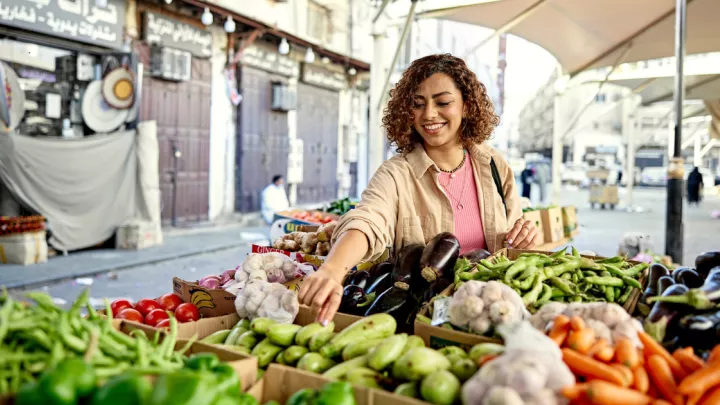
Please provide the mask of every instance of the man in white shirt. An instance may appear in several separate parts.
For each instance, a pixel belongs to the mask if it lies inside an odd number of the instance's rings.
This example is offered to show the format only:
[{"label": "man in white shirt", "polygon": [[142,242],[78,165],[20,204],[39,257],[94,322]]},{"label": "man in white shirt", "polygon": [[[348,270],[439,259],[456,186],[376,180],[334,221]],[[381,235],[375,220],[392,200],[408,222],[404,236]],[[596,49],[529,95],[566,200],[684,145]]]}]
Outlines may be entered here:
[{"label": "man in white shirt", "polygon": [[289,201],[284,186],[284,179],[282,175],[275,175],[273,178],[272,183],[265,188],[262,192],[261,203],[261,211],[264,218],[268,224],[272,224],[274,213],[289,209]]}]

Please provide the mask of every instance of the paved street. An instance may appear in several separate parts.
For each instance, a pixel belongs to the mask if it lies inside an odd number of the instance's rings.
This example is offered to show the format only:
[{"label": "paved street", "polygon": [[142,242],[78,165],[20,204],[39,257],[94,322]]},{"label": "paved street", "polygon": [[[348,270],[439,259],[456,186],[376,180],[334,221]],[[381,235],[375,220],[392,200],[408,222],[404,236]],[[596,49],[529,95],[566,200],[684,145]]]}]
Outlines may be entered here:
[{"label": "paved street", "polygon": [[[166,247],[133,253],[138,261],[142,254],[153,260],[154,264],[132,263],[126,258],[122,260],[117,258],[130,252],[107,251],[96,253],[89,252],[62,258],[50,259],[48,270],[65,271],[62,259],[79,269],[85,263],[97,267],[97,257],[105,258],[117,255],[113,261],[126,264],[121,268],[91,276],[67,279],[58,283],[36,284],[30,288],[47,291],[61,303],[72,300],[84,288],[89,287],[96,306],[102,305],[102,298],[126,297],[136,300],[145,297],[156,297],[172,290],[172,278],[175,276],[193,281],[210,274],[216,274],[238,265],[249,251],[249,242],[262,233],[260,229],[244,230],[231,227],[197,234],[177,235],[169,238]],[[625,232],[645,232],[652,238],[656,252],[664,252],[665,202],[665,189],[639,188],[634,193],[635,205],[644,208],[644,212],[631,213],[618,209],[614,211],[592,210],[588,203],[588,192],[584,190],[564,190],[562,198],[563,205],[576,205],[581,232],[572,243],[581,250],[591,250],[600,255],[608,256],[616,253],[619,241]],[[720,219],[710,219],[711,210],[720,210],[720,197],[708,197],[701,207],[685,208],[685,264],[691,264],[695,256],[704,251],[720,248]],[[0,265],[0,283],[9,276]],[[169,252],[172,244],[181,251]],[[25,272],[32,273],[32,267],[25,267]],[[198,245],[204,246],[206,253],[198,249]],[[15,289],[13,293],[21,293],[24,289]]]}]

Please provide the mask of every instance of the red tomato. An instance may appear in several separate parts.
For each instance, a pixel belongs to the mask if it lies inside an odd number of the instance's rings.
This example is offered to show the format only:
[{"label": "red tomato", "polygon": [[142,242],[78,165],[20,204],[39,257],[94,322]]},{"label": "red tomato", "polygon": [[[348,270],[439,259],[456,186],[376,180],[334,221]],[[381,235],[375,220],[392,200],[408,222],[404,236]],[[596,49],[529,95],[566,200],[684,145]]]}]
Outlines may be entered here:
[{"label": "red tomato", "polygon": [[159,302],[165,310],[169,311],[174,312],[179,305],[183,302],[181,298],[174,294],[170,293],[164,295],[159,298]]},{"label": "red tomato", "polygon": [[199,320],[199,312],[197,307],[191,303],[183,303],[178,306],[175,312],[175,316],[179,322],[188,322],[195,321]]},{"label": "red tomato", "polygon": [[169,328],[170,326],[169,319],[164,319],[160,321],[154,326],[157,328]]},{"label": "red tomato", "polygon": [[123,310],[127,308],[133,308],[132,304],[129,300],[125,299],[117,299],[112,302],[110,306],[111,308],[113,317],[117,317],[118,314]]},{"label": "red tomato", "polygon": [[150,299],[141,299],[136,303],[135,308],[137,310],[145,316],[155,309],[162,309],[162,305],[158,302],[154,300]]},{"label": "red tomato", "polygon": [[118,314],[116,318],[119,319],[123,319],[136,322],[143,323],[144,319],[143,315],[137,310],[132,308],[128,308],[121,310]]},{"label": "red tomato", "polygon": [[145,318],[146,325],[155,326],[161,321],[169,318],[169,316],[165,310],[161,309],[156,309],[149,312]]}]

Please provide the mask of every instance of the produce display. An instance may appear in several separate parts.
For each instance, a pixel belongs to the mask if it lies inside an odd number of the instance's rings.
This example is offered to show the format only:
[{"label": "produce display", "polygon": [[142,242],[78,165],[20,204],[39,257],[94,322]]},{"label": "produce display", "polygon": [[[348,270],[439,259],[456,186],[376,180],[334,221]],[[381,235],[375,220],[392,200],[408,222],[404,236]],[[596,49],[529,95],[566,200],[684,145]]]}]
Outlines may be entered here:
[{"label": "produce display", "polygon": [[[293,394],[285,403],[285,405],[356,405],[353,389],[351,384],[346,382],[329,382],[317,391],[309,388],[301,390]],[[271,405],[271,403],[267,403],[264,405]]]},{"label": "produce display", "polygon": [[15,400],[15,405],[36,405],[40,404],[65,405],[87,404],[96,405],[110,404],[177,405],[207,404],[212,405],[229,404],[246,405],[257,404],[256,400],[248,394],[242,393],[240,382],[234,369],[226,363],[222,363],[214,353],[193,354],[181,364],[182,368],[165,371],[156,371],[158,375],[154,382],[149,379],[146,371],[138,370],[127,371],[109,378],[79,357],[65,359],[42,373],[37,381],[24,385],[19,391]]},{"label": "produce display", "polygon": [[263,317],[270,318],[272,321],[282,323],[292,323],[299,310],[299,302],[296,293],[287,289],[284,285],[261,280],[251,280],[238,294],[234,302],[237,314],[242,318],[249,318],[253,320],[259,317]]},{"label": "produce display", "polygon": [[338,222],[332,221],[320,226],[316,232],[293,232],[285,235],[273,242],[273,248],[291,252],[300,252],[320,256],[327,256],[330,250],[332,236]]},{"label": "produce display", "polygon": [[672,348],[692,347],[696,352],[708,352],[720,341],[720,314],[717,307],[720,302],[720,252],[705,252],[695,259],[695,268],[680,267],[669,273],[661,264],[654,264],[650,270],[650,283],[642,298],[650,307],[649,313],[644,321],[645,331],[655,339]]},{"label": "produce display", "polygon": [[350,200],[350,198],[344,198],[331,202],[327,207],[323,208],[324,212],[330,213],[341,216],[353,209],[356,204],[356,202]]},{"label": "produce display", "polygon": [[[181,323],[197,321],[200,317],[198,307],[192,303],[184,303],[180,297],[174,294],[165,294],[156,300],[146,298],[138,300],[134,305],[127,299],[117,299],[110,304],[111,311],[114,318],[137,322],[160,328],[169,327],[170,323],[170,314],[174,314],[177,321]],[[202,302],[197,303],[202,307]]]},{"label": "produce display", "polygon": [[564,302],[616,302],[622,305],[629,299],[634,289],[642,289],[641,280],[648,263],[632,264],[620,256],[596,260],[581,256],[576,249],[572,247],[572,252],[568,254],[563,249],[550,255],[539,253],[524,253],[516,260],[511,260],[503,256],[498,256],[492,261],[485,259],[476,264],[469,262],[464,266],[456,267],[456,286],[470,280],[490,281],[497,280],[512,288],[522,296],[523,302],[528,309],[534,310],[551,301]]},{"label": "produce display", "polygon": [[[64,363],[70,375],[86,373],[85,365],[93,368],[92,374],[100,380],[117,375],[129,370],[141,373],[155,373],[183,368],[185,350],[174,351],[177,331],[177,322],[174,316],[169,316],[169,334],[158,344],[159,333],[151,341],[142,331],[134,331],[130,336],[116,330],[111,323],[112,317],[101,317],[88,303],[89,293],[86,289],[75,301],[69,311],[59,309],[47,294],[34,292],[27,293],[28,298],[35,301],[36,305],[26,305],[11,298],[5,291],[0,298],[0,343],[0,395],[17,392],[23,382],[35,382],[44,370],[59,367],[64,360],[82,359],[82,368],[77,360]],[[47,390],[55,385],[74,386],[79,384],[94,385],[85,381],[65,381],[55,377],[45,377],[49,384],[42,384]],[[79,312],[84,308],[88,310],[88,317],[83,317]],[[106,313],[113,313],[108,303]]]},{"label": "produce display", "polygon": [[337,218],[332,215],[327,215],[320,211],[293,211],[288,215],[292,218],[308,222],[319,224],[325,224],[335,220]]}]

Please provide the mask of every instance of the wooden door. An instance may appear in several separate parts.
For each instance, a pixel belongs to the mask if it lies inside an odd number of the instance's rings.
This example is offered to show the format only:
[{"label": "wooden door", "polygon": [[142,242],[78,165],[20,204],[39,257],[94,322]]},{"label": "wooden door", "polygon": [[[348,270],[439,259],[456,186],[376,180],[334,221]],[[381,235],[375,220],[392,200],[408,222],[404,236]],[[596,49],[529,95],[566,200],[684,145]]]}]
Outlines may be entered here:
[{"label": "wooden door", "polygon": [[334,200],[337,196],[338,185],[337,178],[337,168],[339,117],[339,96],[336,92],[305,84],[298,83],[298,107],[297,111],[298,121],[297,138],[303,139],[305,152],[304,161],[303,183],[297,186],[298,204],[316,203]]},{"label": "wooden door", "polygon": [[271,110],[272,81],[277,78],[270,73],[249,67],[238,68],[238,77],[243,98],[239,108],[237,128],[236,171],[236,198],[235,207],[237,212],[251,212],[260,210],[260,198],[262,190],[270,183],[274,175],[287,175],[289,147],[287,112],[275,112]]},{"label": "wooden door", "polygon": [[[208,220],[209,200],[210,115],[211,101],[211,61],[192,57],[192,76],[189,81],[175,82],[158,79],[149,76],[149,46],[136,41],[135,49],[141,61],[145,64],[140,112],[140,120],[155,120],[157,124],[157,134],[159,146],[159,164],[160,186],[162,198],[162,220],[164,225],[171,223],[172,217],[173,194],[175,194],[177,224],[199,222]],[[174,193],[172,181],[175,168],[175,147],[181,153],[177,161],[177,188]]]}]

